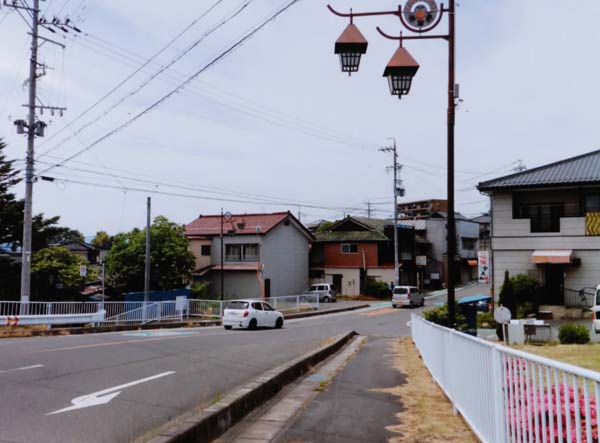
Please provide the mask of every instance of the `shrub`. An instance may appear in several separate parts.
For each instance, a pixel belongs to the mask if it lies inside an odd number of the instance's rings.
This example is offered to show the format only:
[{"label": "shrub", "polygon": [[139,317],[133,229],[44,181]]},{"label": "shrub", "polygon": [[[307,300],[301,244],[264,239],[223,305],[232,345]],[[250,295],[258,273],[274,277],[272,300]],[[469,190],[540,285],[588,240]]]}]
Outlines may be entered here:
[{"label": "shrub", "polygon": [[193,283],[191,289],[191,298],[194,299],[208,300],[211,299],[210,288],[210,282],[206,281],[201,283]]},{"label": "shrub", "polygon": [[[446,302],[442,305],[436,306],[423,312],[423,317],[430,322],[438,324],[442,326],[450,327],[448,316],[448,306]],[[465,317],[460,313],[458,308],[458,304],[455,304],[455,310],[456,322],[459,327],[458,329],[463,329],[466,321]]]},{"label": "shrub", "polygon": [[585,344],[589,343],[590,339],[590,334],[588,329],[584,325],[580,324],[565,324],[560,327],[559,332],[559,340],[561,344]]},{"label": "shrub", "polygon": [[490,312],[486,312],[482,313],[478,313],[477,318],[477,324],[478,328],[488,328],[492,329],[496,328],[496,323],[494,319],[493,314]]},{"label": "shrub", "polygon": [[387,284],[384,282],[369,279],[366,286],[365,291],[365,295],[377,298],[383,299],[390,298],[391,294]]}]

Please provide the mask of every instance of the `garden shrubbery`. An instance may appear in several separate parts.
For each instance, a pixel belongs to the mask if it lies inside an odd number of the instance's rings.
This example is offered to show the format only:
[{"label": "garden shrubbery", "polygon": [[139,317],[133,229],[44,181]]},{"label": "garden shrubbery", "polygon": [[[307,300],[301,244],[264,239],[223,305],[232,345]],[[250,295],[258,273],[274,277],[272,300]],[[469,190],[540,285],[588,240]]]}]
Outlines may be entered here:
[{"label": "garden shrubbery", "polygon": [[580,324],[563,324],[559,329],[559,340],[561,344],[586,344],[590,342],[590,334],[588,329],[584,325]]},{"label": "garden shrubbery", "polygon": [[387,299],[391,297],[391,293],[387,284],[383,282],[370,279],[367,282],[365,290],[365,295],[381,299]]},{"label": "garden shrubbery", "polygon": [[[448,317],[448,304],[444,303],[443,305],[436,306],[423,312],[423,317],[427,320],[433,323],[438,324],[442,326],[449,327],[451,326]],[[458,329],[463,329],[466,322],[465,317],[460,313],[458,308],[458,304],[455,305],[456,321],[457,325],[460,325]]]}]

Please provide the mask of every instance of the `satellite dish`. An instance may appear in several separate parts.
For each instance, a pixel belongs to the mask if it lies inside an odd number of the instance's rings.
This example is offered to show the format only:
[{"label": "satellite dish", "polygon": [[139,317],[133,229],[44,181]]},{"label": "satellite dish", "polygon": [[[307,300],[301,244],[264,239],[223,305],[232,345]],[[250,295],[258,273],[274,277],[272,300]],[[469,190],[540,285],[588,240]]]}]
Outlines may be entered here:
[{"label": "satellite dish", "polygon": [[224,220],[227,221],[231,220],[232,216],[233,215],[229,212],[226,212],[224,215]]},{"label": "satellite dish", "polygon": [[512,315],[509,309],[505,307],[502,306],[497,308],[494,311],[494,318],[496,322],[501,324],[505,324],[509,323],[512,317]]}]

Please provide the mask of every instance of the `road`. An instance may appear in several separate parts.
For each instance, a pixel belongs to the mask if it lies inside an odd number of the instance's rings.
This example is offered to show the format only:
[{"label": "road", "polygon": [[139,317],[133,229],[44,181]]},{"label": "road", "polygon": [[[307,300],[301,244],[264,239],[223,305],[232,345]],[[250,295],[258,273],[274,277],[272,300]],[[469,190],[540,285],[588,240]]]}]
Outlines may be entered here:
[{"label": "road", "polygon": [[372,307],[365,310],[287,321],[283,330],[226,331],[219,327],[207,328],[114,333],[0,340],[0,390],[3,400],[0,404],[0,442],[126,442],[145,435],[175,417],[209,405],[237,386],[278,365],[314,349],[330,337],[351,330],[370,336],[394,337],[410,335],[409,314],[420,310],[392,309],[388,303],[374,303]]}]

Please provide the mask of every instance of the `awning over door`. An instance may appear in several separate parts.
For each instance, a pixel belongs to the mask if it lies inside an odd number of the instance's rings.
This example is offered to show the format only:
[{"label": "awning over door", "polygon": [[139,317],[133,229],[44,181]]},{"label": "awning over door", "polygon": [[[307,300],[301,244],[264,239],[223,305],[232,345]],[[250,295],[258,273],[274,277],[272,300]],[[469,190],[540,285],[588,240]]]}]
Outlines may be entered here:
[{"label": "awning over door", "polygon": [[467,264],[472,267],[478,266],[478,261],[476,260],[469,260],[468,259]]},{"label": "awning over door", "polygon": [[571,264],[573,257],[573,250],[535,250],[532,255],[532,262],[536,264]]}]

